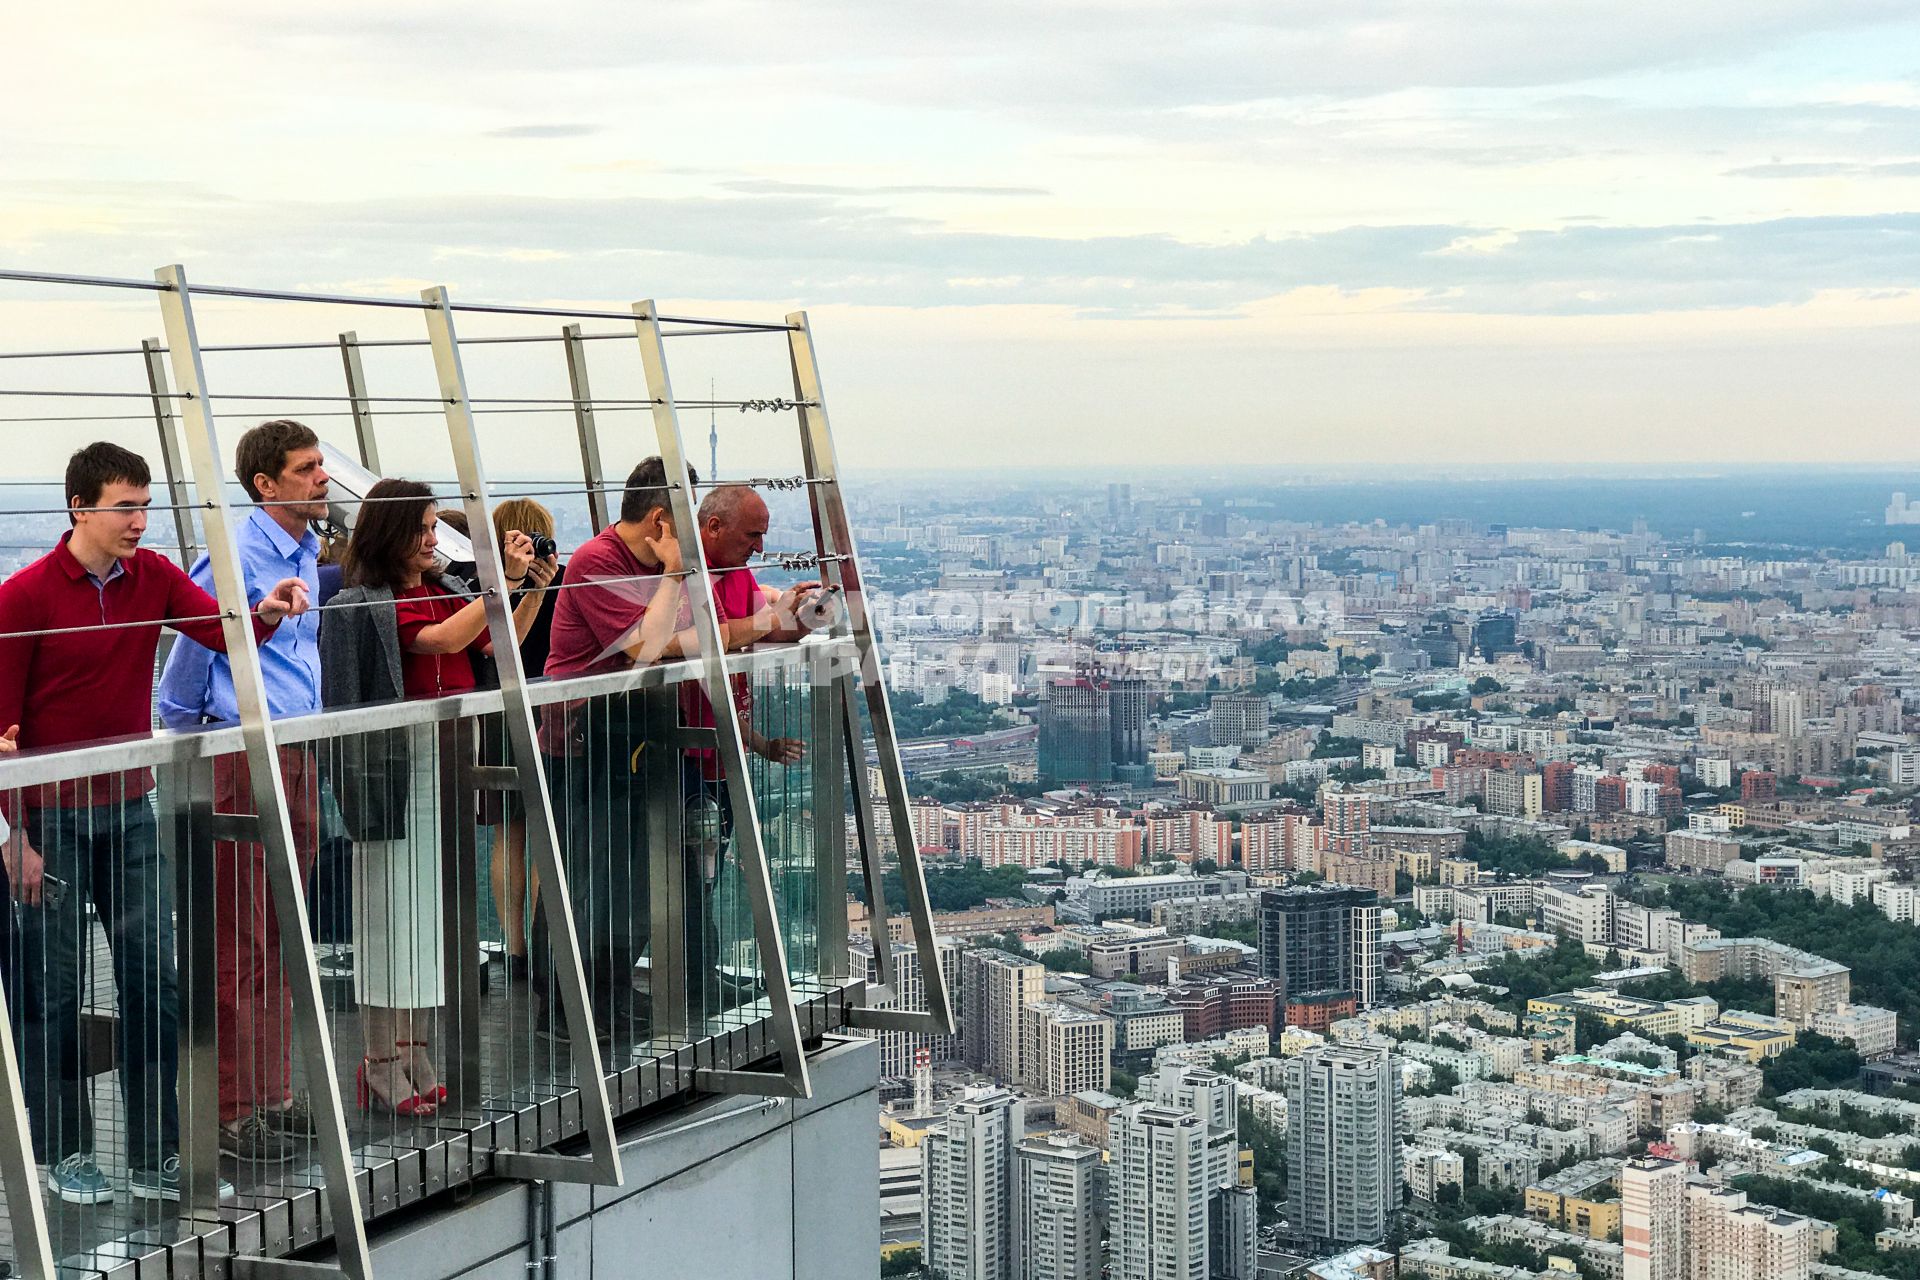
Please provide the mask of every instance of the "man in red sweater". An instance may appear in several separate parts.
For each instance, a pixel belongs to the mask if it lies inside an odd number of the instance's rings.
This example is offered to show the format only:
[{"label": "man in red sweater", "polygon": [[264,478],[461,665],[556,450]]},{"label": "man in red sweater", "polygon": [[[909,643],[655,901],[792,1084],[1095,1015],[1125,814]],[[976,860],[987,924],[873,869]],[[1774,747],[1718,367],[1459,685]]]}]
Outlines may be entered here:
[{"label": "man in red sweater", "polygon": [[[148,769],[94,775],[0,794],[0,811],[13,829],[2,854],[12,894],[23,906],[8,996],[27,1033],[22,1058],[35,1157],[48,1166],[48,1189],[70,1204],[112,1201],[117,1192],[97,1164],[79,1024],[93,941],[84,906],[91,900],[109,943],[119,997],[118,1046],[131,1194],[142,1199],[178,1200],[177,1021],[171,886],[159,853]],[[65,476],[72,529],[53,550],[0,585],[0,731],[21,750],[40,750],[150,734],[154,661],[162,625],[211,648],[225,651],[220,605],[170,560],[139,545],[146,529],[151,477],[141,456],[109,443],[94,443],[72,455]],[[277,584],[254,611],[256,642],[308,606],[305,585],[293,577]]]}]

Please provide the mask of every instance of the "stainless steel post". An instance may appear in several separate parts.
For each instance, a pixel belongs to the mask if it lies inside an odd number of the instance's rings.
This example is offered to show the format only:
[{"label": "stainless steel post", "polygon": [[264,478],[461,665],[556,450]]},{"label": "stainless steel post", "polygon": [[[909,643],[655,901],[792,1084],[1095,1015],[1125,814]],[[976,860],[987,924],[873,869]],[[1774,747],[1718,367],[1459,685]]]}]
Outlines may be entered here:
[{"label": "stainless steel post", "polygon": [[580,324],[574,323],[564,326],[562,332],[568,368],[584,480],[592,526],[596,532],[605,528],[611,522],[591,394],[585,347]]},{"label": "stainless steel post", "polygon": [[43,1187],[32,1147],[22,1079],[12,1030],[13,1024],[6,1000],[5,984],[0,984],[0,1186],[4,1187],[15,1262],[26,1280],[58,1280],[43,1197]]},{"label": "stainless steel post", "polygon": [[658,445],[665,468],[676,533],[682,547],[693,620],[718,749],[734,819],[734,845],[753,916],[757,949],[772,1015],[774,1038],[782,1060],[781,1076],[749,1071],[697,1072],[695,1078],[721,1091],[811,1097],[810,1083],[771,878],[740,718],[726,667],[724,636],[688,481],[688,465],[656,310],[651,300],[633,304],[637,334],[647,378]]},{"label": "stainless steel post", "polygon": [[217,596],[224,610],[223,628],[248,763],[253,800],[273,904],[280,921],[282,959],[292,992],[295,1022],[305,1059],[341,1270],[353,1280],[370,1280],[370,1261],[362,1207],[352,1165],[336,1066],[325,1016],[305,899],[305,886],[295,848],[258,650],[255,643],[242,564],[221,480],[223,469],[186,274],[175,264],[155,273],[164,289],[158,294],[175,378],[185,395],[182,417],[187,451],[205,512],[205,527]]},{"label": "stainless steel post", "polygon": [[477,740],[486,732],[470,719],[443,721],[437,728],[443,912],[443,971],[447,977],[448,1012],[454,1023],[445,1039],[447,1054],[444,1076],[453,1105],[464,1112],[473,1112],[481,1102],[482,1011],[483,970],[479,961],[478,896],[478,844],[479,810],[475,777]]},{"label": "stainless steel post", "polygon": [[[679,713],[676,688],[637,691],[624,696],[643,701],[648,748],[640,753],[646,781],[647,842],[650,929],[649,966],[653,1038],[678,1044],[688,1043],[693,1037],[689,1019],[699,1011],[688,1008],[686,915],[680,902],[684,879],[678,874],[686,851],[686,809],[682,794],[680,745],[673,740]],[[632,909],[632,904],[615,904],[613,910]]]},{"label": "stainless steel post", "polygon": [[494,1168],[511,1176],[532,1176],[610,1186],[621,1183],[621,1163],[614,1135],[608,1092],[594,1027],[567,878],[561,861],[547,778],[537,745],[522,656],[513,623],[499,545],[488,534],[492,522],[484,500],[487,484],[447,289],[437,286],[423,291],[426,321],[464,508],[475,536],[472,543],[501,690],[506,737],[525,810],[529,853],[540,873],[539,907],[548,925],[559,988],[591,1154],[584,1160],[529,1152],[493,1152]]},{"label": "stainless steel post", "polygon": [[[824,482],[808,486],[820,552],[840,558],[821,565],[830,583],[841,587],[878,757],[878,765],[894,835],[926,996],[926,1013],[901,1016],[899,1011],[851,1010],[854,1026],[876,1025],[881,1016],[894,1028],[948,1035],[953,1029],[951,1002],[940,966],[930,909],[886,687],[861,579],[857,552],[842,493],[840,473],[806,312],[789,313],[789,346],[808,478]],[[867,804],[859,725],[850,708],[848,727],[857,803]],[[883,934],[875,932],[876,956],[891,951]],[[869,861],[870,888],[879,880]],[[885,928],[876,914],[874,929]],[[882,977],[892,986],[885,968]]]},{"label": "stainless steel post", "polygon": [[157,769],[161,850],[175,870],[179,1008],[178,1012],[180,1144],[183,1190],[179,1212],[201,1230],[217,1224],[219,1094],[216,1013],[217,1000],[214,859],[214,762],[196,757]]},{"label": "stainless steel post", "polygon": [[[823,980],[844,981],[851,977],[846,902],[846,832],[842,819],[846,796],[839,683],[824,683],[810,678],[807,689],[811,743],[809,754],[813,848],[817,894],[821,915],[818,924],[818,968]],[[811,677],[810,667],[801,668]]]}]

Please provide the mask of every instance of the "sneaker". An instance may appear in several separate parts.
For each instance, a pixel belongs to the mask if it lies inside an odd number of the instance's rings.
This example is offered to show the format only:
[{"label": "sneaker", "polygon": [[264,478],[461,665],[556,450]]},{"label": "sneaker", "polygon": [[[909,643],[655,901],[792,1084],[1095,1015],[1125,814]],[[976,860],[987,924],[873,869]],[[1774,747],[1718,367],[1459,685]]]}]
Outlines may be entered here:
[{"label": "sneaker", "polygon": [[255,1163],[283,1163],[293,1158],[295,1153],[293,1144],[288,1135],[257,1113],[252,1113],[231,1125],[220,1125],[220,1151],[241,1161]]},{"label": "sneaker", "polygon": [[[140,1170],[130,1173],[129,1189],[134,1198],[152,1201],[178,1202],[181,1198],[181,1177],[180,1158],[176,1155],[167,1158],[157,1170]],[[217,1197],[222,1202],[231,1200],[235,1194],[234,1184],[220,1176],[217,1180]]]},{"label": "sneaker", "polygon": [[285,1108],[257,1113],[267,1126],[285,1137],[298,1141],[307,1141],[318,1137],[318,1131],[309,1093],[303,1091],[292,1096]]},{"label": "sneaker", "polygon": [[112,1186],[93,1158],[86,1154],[77,1153],[63,1159],[51,1168],[47,1175],[47,1188],[64,1202],[75,1204],[94,1204],[110,1202],[116,1197]]}]

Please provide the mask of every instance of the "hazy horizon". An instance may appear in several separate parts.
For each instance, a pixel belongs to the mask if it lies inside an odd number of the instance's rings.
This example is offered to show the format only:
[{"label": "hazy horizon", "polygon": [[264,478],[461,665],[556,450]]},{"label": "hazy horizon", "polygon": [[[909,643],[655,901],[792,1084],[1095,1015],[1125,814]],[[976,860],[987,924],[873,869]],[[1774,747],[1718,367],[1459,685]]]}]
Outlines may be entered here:
[{"label": "hazy horizon", "polygon": [[[1,104],[28,120],[1,157],[0,265],[138,278],[177,260],[200,282],[405,297],[442,283],[459,299],[621,307],[652,296],[680,311],[768,319],[802,306],[811,314],[844,461],[872,470],[996,455],[1044,466],[1149,466],[1202,455],[1226,465],[1567,465],[1590,461],[1920,462],[1920,12],[1891,0],[1725,4],[1378,0],[1349,6],[988,4],[957,11],[834,0],[807,7],[712,2],[599,10],[590,29],[553,10],[479,0],[458,13],[352,0],[317,13],[186,0],[168,8],[112,5],[111,35],[78,36],[66,11],[22,11]],[[160,327],[151,298],[0,285],[0,349],[137,344]],[[287,308],[248,316],[208,304],[207,339],[329,338],[358,319]],[[72,442],[65,428],[14,437],[15,467],[48,472]],[[418,317],[388,311],[359,324],[364,336],[418,336]],[[429,466],[402,437],[396,466]],[[778,393],[779,373],[740,392]],[[9,386],[40,371],[10,362]]]}]

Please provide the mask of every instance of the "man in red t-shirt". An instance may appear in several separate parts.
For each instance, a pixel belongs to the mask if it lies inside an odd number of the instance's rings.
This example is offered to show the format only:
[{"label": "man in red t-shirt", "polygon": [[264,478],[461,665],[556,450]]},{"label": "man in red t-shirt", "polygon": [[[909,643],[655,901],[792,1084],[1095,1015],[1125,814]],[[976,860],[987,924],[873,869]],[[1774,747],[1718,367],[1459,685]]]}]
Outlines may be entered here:
[{"label": "man in red t-shirt", "polygon": [[[770,600],[747,563],[762,551],[770,517],[766,503],[753,488],[743,485],[723,485],[712,490],[702,502],[697,516],[719,616],[726,629],[726,647],[730,652],[759,642],[795,642],[820,623],[817,601],[823,585],[816,581],[797,583]],[[798,738],[767,739],[753,727],[751,685],[746,675],[734,675],[730,681],[747,748],[777,764],[794,764],[804,756],[804,743]],[[682,712],[686,725],[711,728],[715,722],[704,689],[694,683],[683,687]],[[716,752],[698,748],[687,754],[700,764],[700,776],[712,783],[722,777]]]},{"label": "man in red t-shirt", "polygon": [[[729,651],[761,642],[795,642],[824,619],[819,609],[820,582],[799,582],[770,600],[747,563],[763,550],[770,514],[763,497],[748,485],[723,485],[706,494],[697,516],[717,609]],[[734,818],[729,787],[715,749],[693,748],[681,757],[687,868],[689,997],[697,1011],[719,1013],[753,997],[756,986],[750,982],[724,983],[720,970],[718,937],[711,906],[722,853],[731,840]],[[754,724],[751,682],[743,673],[730,677],[731,692],[746,747],[776,765],[796,765],[804,756],[804,741],[790,737],[767,738]],[[702,684],[682,685],[682,721],[693,728],[715,726],[713,710]]]},{"label": "man in red t-shirt", "polygon": [[[97,1163],[91,1091],[84,1074],[80,1019],[91,933],[84,906],[91,901],[110,941],[119,1000],[119,1053],[129,1191],[139,1199],[178,1201],[177,1012],[171,885],[160,856],[150,770],[140,769],[74,779],[0,794],[0,807],[13,829],[3,851],[8,883],[20,907],[11,978],[37,989],[9,992],[12,1008],[26,1011],[25,1090],[33,1143],[52,1194],[73,1205],[114,1200],[117,1190]],[[0,584],[0,733],[21,749],[48,749],[152,732],[153,668],[161,625],[210,648],[225,651],[220,605],[171,561],[139,545],[146,529],[151,479],[144,458],[111,443],[94,443],[73,454],[65,475],[72,528],[52,551]],[[307,584],[291,576],[266,589],[254,613],[255,640],[264,643],[282,619],[307,610]]]},{"label": "man in red t-shirt", "polygon": [[[633,975],[652,928],[641,749],[646,745],[643,693],[601,695],[544,707],[538,736],[599,1036],[608,1045],[648,1037],[651,1021],[634,990]],[[568,589],[557,594],[545,673],[552,679],[600,674],[693,651],[688,603],[664,464],[655,456],[636,465],[625,485],[619,519],[578,548],[567,564]],[[548,991],[544,916],[536,915],[530,952],[535,992]],[[554,1034],[543,1003],[539,1025]]]}]

